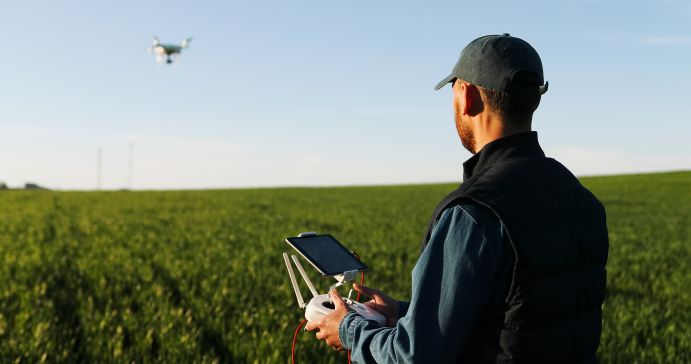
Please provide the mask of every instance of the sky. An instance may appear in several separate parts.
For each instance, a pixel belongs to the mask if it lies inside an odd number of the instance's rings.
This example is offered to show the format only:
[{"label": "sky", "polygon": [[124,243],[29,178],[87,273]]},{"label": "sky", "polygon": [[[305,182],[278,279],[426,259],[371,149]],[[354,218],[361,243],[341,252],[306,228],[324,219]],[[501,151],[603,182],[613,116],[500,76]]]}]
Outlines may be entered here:
[{"label": "sky", "polygon": [[[580,176],[691,169],[691,2],[679,0],[599,0],[462,2],[458,1],[251,1],[0,1],[0,131],[0,180],[14,187],[30,181],[53,189],[186,189],[285,186],[388,184],[460,182],[463,162],[471,156],[460,144],[454,125],[451,88],[434,91],[436,83],[449,74],[465,44],[482,35],[508,33],[528,41],[541,55],[546,79],[551,85],[532,121],[544,151]],[[147,51],[155,34],[164,42],[176,43],[189,36],[194,38],[175,66],[159,65]],[[132,148],[132,175],[128,166],[130,144]],[[99,149],[101,153],[100,186],[98,169]]]}]

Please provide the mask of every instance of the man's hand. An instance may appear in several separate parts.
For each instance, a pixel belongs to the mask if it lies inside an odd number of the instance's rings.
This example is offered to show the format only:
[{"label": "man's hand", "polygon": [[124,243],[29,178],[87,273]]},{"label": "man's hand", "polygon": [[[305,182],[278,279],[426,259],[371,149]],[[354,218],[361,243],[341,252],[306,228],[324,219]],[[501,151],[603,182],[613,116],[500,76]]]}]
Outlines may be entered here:
[{"label": "man's hand", "polygon": [[335,307],[333,312],[317,320],[308,323],[305,329],[309,331],[319,330],[316,334],[317,339],[323,340],[335,350],[340,351],[343,349],[339,336],[339,326],[341,321],[348,312],[349,310],[345,303],[336,290],[333,290],[329,292]]},{"label": "man's hand", "polygon": [[358,292],[366,295],[372,298],[370,301],[363,303],[367,306],[379,312],[385,316],[387,320],[387,326],[395,326],[399,318],[400,309],[398,301],[382,293],[381,291],[354,283],[353,288]]}]

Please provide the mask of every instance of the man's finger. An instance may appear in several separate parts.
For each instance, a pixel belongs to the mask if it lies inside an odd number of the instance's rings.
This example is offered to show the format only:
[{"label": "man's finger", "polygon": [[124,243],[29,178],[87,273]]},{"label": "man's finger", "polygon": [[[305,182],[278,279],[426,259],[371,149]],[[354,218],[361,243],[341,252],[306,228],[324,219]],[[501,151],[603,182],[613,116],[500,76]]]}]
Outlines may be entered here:
[{"label": "man's finger", "polygon": [[373,300],[370,300],[363,303],[363,304],[369,307],[378,311],[381,310],[382,305],[381,305],[377,303]]},{"label": "man's finger", "polygon": [[333,301],[335,309],[338,309],[346,306],[342,298],[339,293],[335,290],[331,290],[329,293],[332,301]]},{"label": "man's finger", "polygon": [[316,322],[308,322],[306,326],[305,325],[305,330],[310,331],[314,331],[312,330],[318,329],[318,324],[317,326]]},{"label": "man's finger", "polygon": [[324,335],[322,331],[318,331],[316,334],[316,338],[320,340],[324,339]]},{"label": "man's finger", "polygon": [[332,337],[325,340],[327,344],[336,350],[339,351],[343,350],[340,340],[338,337]]},{"label": "man's finger", "polygon": [[379,292],[378,291],[378,290],[365,286],[355,283],[354,282],[352,286],[355,291],[356,291],[364,294],[371,297]]}]

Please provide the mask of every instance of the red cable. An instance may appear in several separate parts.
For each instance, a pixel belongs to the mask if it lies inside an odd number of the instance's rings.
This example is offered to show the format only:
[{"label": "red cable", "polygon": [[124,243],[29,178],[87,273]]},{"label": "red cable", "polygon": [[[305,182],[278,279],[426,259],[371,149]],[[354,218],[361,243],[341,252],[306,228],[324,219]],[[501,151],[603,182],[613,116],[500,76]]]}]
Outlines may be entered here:
[{"label": "red cable", "polygon": [[292,364],[295,364],[295,346],[297,338],[298,333],[300,329],[307,321],[306,319],[303,319],[299,324],[296,329],[294,335],[291,351]]}]

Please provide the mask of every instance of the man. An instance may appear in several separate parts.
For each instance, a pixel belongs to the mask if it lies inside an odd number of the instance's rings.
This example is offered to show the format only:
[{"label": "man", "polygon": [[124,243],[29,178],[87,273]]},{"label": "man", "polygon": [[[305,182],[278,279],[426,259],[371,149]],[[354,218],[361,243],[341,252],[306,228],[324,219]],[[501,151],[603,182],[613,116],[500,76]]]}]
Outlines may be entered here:
[{"label": "man", "polygon": [[318,330],[316,336],[338,350],[351,350],[352,362],[404,363],[470,362],[568,363],[595,362],[601,331],[601,307],[605,294],[608,237],[603,206],[566,168],[551,158],[546,158],[531,127],[532,116],[547,88],[539,55],[527,42],[506,34],[480,37],[465,47],[451,74],[435,88],[452,83],[456,127],[462,143],[474,156],[464,163],[464,183],[443,200],[434,213],[423,243],[424,249],[412,273],[412,296],[410,302],[399,302],[374,289],[354,284],[356,290],[372,297],[367,304],[385,315],[389,324],[383,328],[348,310],[336,292],[331,292],[336,309],[333,313],[309,324],[307,330]]}]

